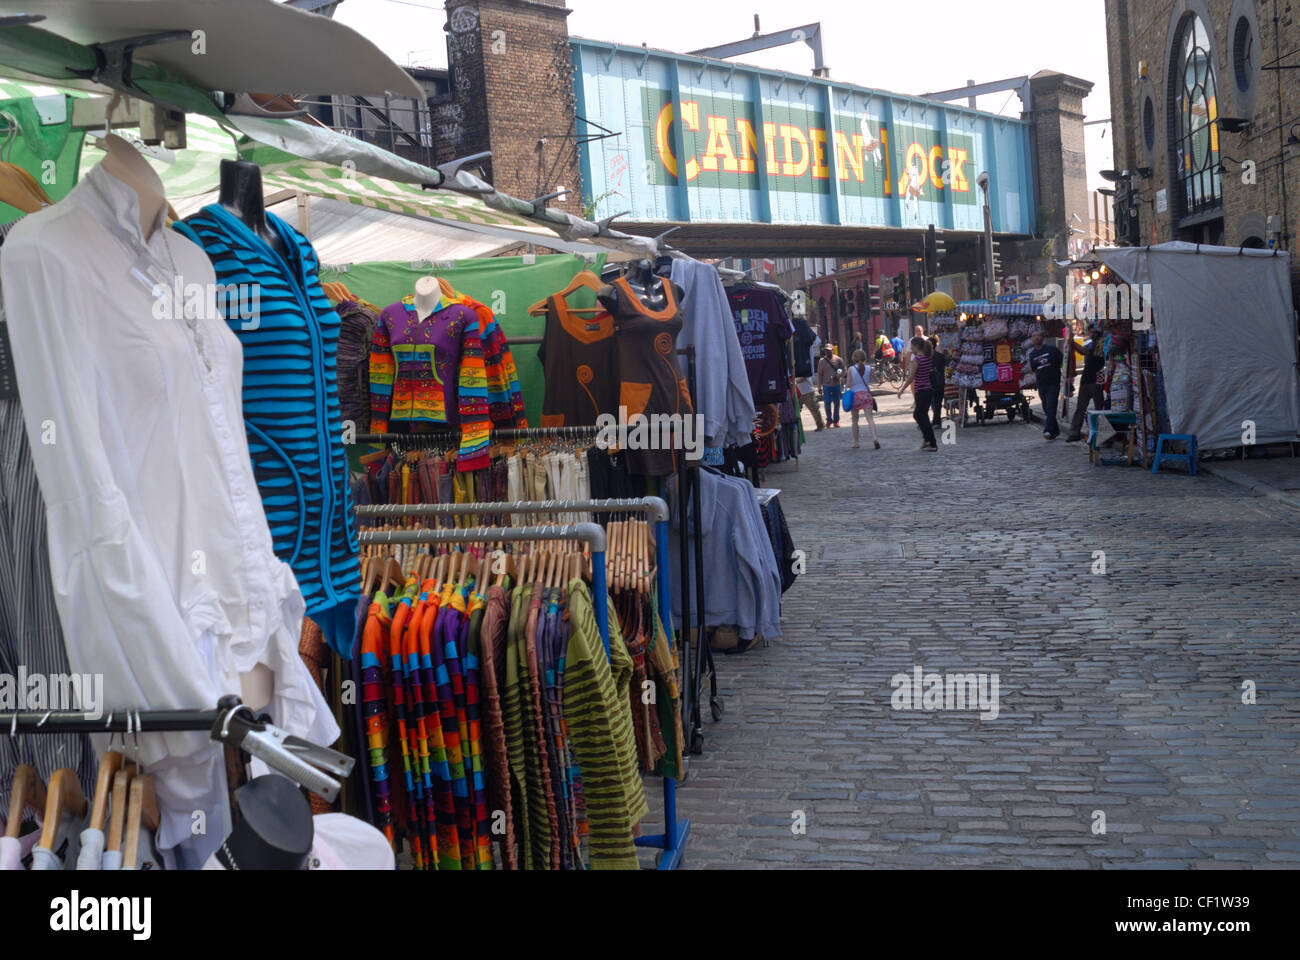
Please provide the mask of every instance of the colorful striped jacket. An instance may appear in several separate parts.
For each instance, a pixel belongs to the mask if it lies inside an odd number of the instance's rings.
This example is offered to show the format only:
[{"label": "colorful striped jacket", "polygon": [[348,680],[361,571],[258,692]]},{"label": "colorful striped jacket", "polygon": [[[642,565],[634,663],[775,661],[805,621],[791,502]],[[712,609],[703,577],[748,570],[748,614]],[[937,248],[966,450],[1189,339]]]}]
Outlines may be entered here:
[{"label": "colorful striped jacket", "polygon": [[173,227],[205,250],[226,293],[217,300],[243,347],[243,413],[253,467],[277,556],[292,567],[306,604],[306,614],[320,625],[330,646],[343,657],[350,657],[360,580],[357,537],[349,487],[336,376],[336,353],[341,320],[319,284],[319,262],[310,241],[269,212],[266,224],[278,233],[288,251],[288,261],[232,213],[213,203]]},{"label": "colorful striped jacket", "polygon": [[484,304],[459,294],[442,280],[442,296],[432,316],[422,321],[416,314],[413,295],[383,309],[370,351],[371,432],[387,433],[392,422],[444,424],[461,427],[462,437],[457,460],[459,472],[482,469],[489,465],[488,444],[492,427],[527,427],[518,375],[508,343],[494,315]]}]

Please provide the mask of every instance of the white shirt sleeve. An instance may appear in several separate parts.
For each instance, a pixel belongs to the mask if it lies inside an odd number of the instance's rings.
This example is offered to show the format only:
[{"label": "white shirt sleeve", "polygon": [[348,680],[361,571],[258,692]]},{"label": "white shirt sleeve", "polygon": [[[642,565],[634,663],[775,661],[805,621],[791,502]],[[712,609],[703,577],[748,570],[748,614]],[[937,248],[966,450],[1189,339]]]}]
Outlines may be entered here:
[{"label": "white shirt sleeve", "polygon": [[[133,429],[130,422],[116,422],[116,411],[103,410],[89,327],[96,321],[94,306],[68,294],[87,289],[71,253],[58,260],[32,243],[21,243],[17,230],[3,247],[4,296],[33,462],[46,504],[51,573],[72,671],[103,674],[103,689],[112,702],[143,705],[155,709],[191,709],[214,705],[223,691],[217,691],[159,559],[151,552],[111,468],[107,444],[121,445]],[[208,738],[194,734],[165,734],[169,754],[184,755],[202,747]],[[139,463],[141,472],[153,468],[150,463]]]}]

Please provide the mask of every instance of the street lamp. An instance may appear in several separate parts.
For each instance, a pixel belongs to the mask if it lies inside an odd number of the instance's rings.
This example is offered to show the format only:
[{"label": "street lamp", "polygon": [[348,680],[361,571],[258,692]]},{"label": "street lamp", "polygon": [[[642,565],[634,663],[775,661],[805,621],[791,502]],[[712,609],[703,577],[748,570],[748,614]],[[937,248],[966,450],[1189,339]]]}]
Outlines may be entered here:
[{"label": "street lamp", "polygon": [[984,260],[985,266],[984,289],[984,299],[989,300],[993,299],[996,280],[993,275],[994,271],[993,234],[989,193],[990,185],[990,176],[988,172],[983,172],[976,178],[983,195],[984,237]]}]

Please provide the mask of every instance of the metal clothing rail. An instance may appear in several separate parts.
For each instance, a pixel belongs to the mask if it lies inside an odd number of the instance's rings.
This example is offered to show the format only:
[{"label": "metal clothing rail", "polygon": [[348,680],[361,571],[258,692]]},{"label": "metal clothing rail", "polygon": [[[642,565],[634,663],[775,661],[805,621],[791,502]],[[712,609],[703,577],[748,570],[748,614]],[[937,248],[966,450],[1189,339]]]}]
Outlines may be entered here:
[{"label": "metal clothing rail", "polygon": [[[600,428],[593,425],[528,428],[493,428],[490,433],[490,439],[503,441],[529,439],[593,439],[600,433]],[[392,432],[376,434],[358,434],[351,445],[401,443],[425,440],[459,440],[461,433],[460,428],[439,428],[434,430],[421,432]]]},{"label": "metal clothing rail", "polygon": [[[533,514],[559,512],[614,513],[641,513],[655,521],[659,612],[666,634],[672,630],[669,570],[667,564],[669,507],[661,497],[583,501],[526,501],[506,503],[365,506],[357,508],[358,519],[495,514]],[[600,600],[607,597],[604,530],[598,523],[586,523],[551,527],[487,528],[452,530],[364,531],[357,535],[360,543],[416,543],[421,544],[570,539],[587,541],[592,548],[593,592],[598,623],[607,655],[609,651],[608,603]],[[690,834],[690,820],[677,818],[676,780],[665,776],[663,789],[665,833],[635,838],[636,845],[661,849],[656,868],[670,871],[678,867]],[[688,744],[680,744],[684,764],[688,758]]]},{"label": "metal clothing rail", "polygon": [[[259,717],[235,695],[221,698],[216,710],[201,711],[185,710],[112,710],[106,719],[74,711],[31,711],[0,714],[0,734],[19,735],[61,733],[120,733],[128,735],[174,732],[208,732],[213,741],[225,746],[229,762],[231,750],[255,756],[296,782],[329,801],[337,796],[341,784],[334,777],[345,778],[351,773],[355,761],[343,754],[291,735]],[[231,791],[238,785],[227,783]],[[228,761],[226,769],[234,769]]]}]

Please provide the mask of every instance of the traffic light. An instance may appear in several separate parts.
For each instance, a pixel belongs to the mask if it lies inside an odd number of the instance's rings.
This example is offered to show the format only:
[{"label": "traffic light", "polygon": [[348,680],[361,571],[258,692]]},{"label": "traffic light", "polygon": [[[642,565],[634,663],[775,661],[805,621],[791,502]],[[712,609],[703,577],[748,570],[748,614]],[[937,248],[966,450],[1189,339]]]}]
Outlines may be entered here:
[{"label": "traffic light", "polygon": [[891,277],[883,277],[879,288],[881,296],[888,299],[892,299],[895,291],[895,279]]},{"label": "traffic light", "polygon": [[934,225],[930,225],[927,231],[925,245],[925,258],[926,272],[932,283],[937,279],[942,262],[946,255],[946,244]]},{"label": "traffic light", "polygon": [[1003,276],[1003,266],[1000,254],[1000,242],[994,241],[992,246],[993,248],[993,280],[995,287]]},{"label": "traffic light", "polygon": [[883,305],[881,286],[869,285],[867,289],[869,304],[869,311],[871,315],[881,312]]},{"label": "traffic light", "polygon": [[856,306],[855,299],[851,290],[842,290],[840,293],[840,299],[841,315],[845,317],[856,316]]}]

